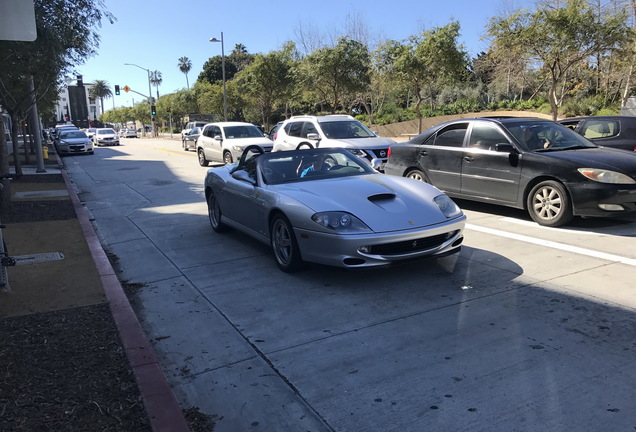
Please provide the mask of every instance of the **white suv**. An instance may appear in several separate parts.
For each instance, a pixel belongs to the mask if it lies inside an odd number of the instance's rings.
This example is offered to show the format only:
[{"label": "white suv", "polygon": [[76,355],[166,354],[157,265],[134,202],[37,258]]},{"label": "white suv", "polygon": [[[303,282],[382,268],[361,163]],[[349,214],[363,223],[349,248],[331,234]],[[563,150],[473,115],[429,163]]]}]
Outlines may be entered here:
[{"label": "white suv", "polygon": [[293,150],[305,147],[309,148],[320,147],[341,147],[346,149],[366,161],[375,169],[382,172],[387,159],[388,148],[397,143],[390,139],[380,137],[354,118],[348,115],[328,115],[324,116],[294,116],[285,121],[278,130],[272,151]]},{"label": "white suv", "polygon": [[227,164],[231,163],[239,159],[246,147],[250,145],[258,145],[265,151],[271,151],[273,146],[273,142],[263,134],[263,132],[254,124],[242,122],[220,122],[206,124],[196,142],[196,146],[199,163],[202,166],[208,166],[210,161],[218,161]]}]

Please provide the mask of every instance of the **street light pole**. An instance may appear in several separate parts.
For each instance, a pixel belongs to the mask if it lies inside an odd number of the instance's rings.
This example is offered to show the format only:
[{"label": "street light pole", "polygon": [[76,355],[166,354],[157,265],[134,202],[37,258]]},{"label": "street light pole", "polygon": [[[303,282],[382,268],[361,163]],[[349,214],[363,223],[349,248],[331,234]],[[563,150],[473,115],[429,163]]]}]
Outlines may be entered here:
[{"label": "street light pole", "polygon": [[223,32],[221,32],[221,39],[219,40],[214,37],[210,39],[210,42],[220,42],[222,49],[222,71],[223,91],[223,95],[224,115],[224,121],[228,122],[227,121],[227,102],[226,83],[225,66],[224,45],[223,36]]},{"label": "street light pole", "polygon": [[[141,69],[147,71],[148,78],[149,94],[148,99],[150,111],[151,123],[152,132],[152,136],[154,136],[155,130],[155,125],[154,116],[152,113],[152,103],[151,82],[151,75],[150,70],[142,67],[136,64],[124,63],[124,65],[131,65]],[[145,127],[144,130],[145,132]]]}]

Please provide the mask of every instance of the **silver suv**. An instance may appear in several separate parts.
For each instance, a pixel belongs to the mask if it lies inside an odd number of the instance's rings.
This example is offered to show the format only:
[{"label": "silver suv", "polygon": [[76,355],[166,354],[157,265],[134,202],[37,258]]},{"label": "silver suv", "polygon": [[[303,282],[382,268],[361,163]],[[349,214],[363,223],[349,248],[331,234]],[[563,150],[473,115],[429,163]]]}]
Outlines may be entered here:
[{"label": "silver suv", "polygon": [[367,127],[354,118],[348,115],[327,115],[325,116],[294,116],[284,122],[278,130],[274,144],[273,151],[293,150],[305,147],[309,148],[320,147],[340,147],[345,148],[369,163],[374,169],[382,172],[387,159],[388,148],[396,143],[391,139],[379,137]]}]

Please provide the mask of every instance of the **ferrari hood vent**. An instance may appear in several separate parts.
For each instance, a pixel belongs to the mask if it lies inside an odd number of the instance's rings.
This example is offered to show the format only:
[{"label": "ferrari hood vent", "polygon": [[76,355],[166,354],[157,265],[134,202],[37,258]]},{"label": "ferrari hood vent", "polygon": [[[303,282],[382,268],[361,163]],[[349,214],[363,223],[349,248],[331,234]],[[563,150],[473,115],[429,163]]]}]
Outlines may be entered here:
[{"label": "ferrari hood vent", "polygon": [[380,194],[369,195],[368,200],[374,203],[381,201],[393,200],[396,199],[396,195],[393,193],[378,193]]}]

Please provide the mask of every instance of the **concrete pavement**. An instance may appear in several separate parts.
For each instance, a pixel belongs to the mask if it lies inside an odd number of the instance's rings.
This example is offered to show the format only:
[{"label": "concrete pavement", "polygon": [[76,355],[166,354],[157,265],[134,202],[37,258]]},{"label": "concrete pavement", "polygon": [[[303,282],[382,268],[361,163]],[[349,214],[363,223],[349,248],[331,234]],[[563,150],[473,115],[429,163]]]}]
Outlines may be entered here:
[{"label": "concrete pavement", "polygon": [[[11,187],[15,213],[7,212],[8,216],[2,222],[7,224],[4,234],[11,255],[23,255],[55,251],[64,255],[62,260],[9,267],[9,278],[12,289],[8,292],[0,292],[0,318],[66,309],[108,302],[124,349],[132,367],[153,431],[178,432],[190,430],[158,361],[154,350],[146,337],[92,226],[89,215],[80,201],[57,155],[52,153],[46,165],[46,172],[40,173],[32,166],[23,167],[24,176],[13,181]],[[35,212],[34,219],[24,222],[25,215],[32,208]],[[55,208],[47,211],[46,203]]]}]

